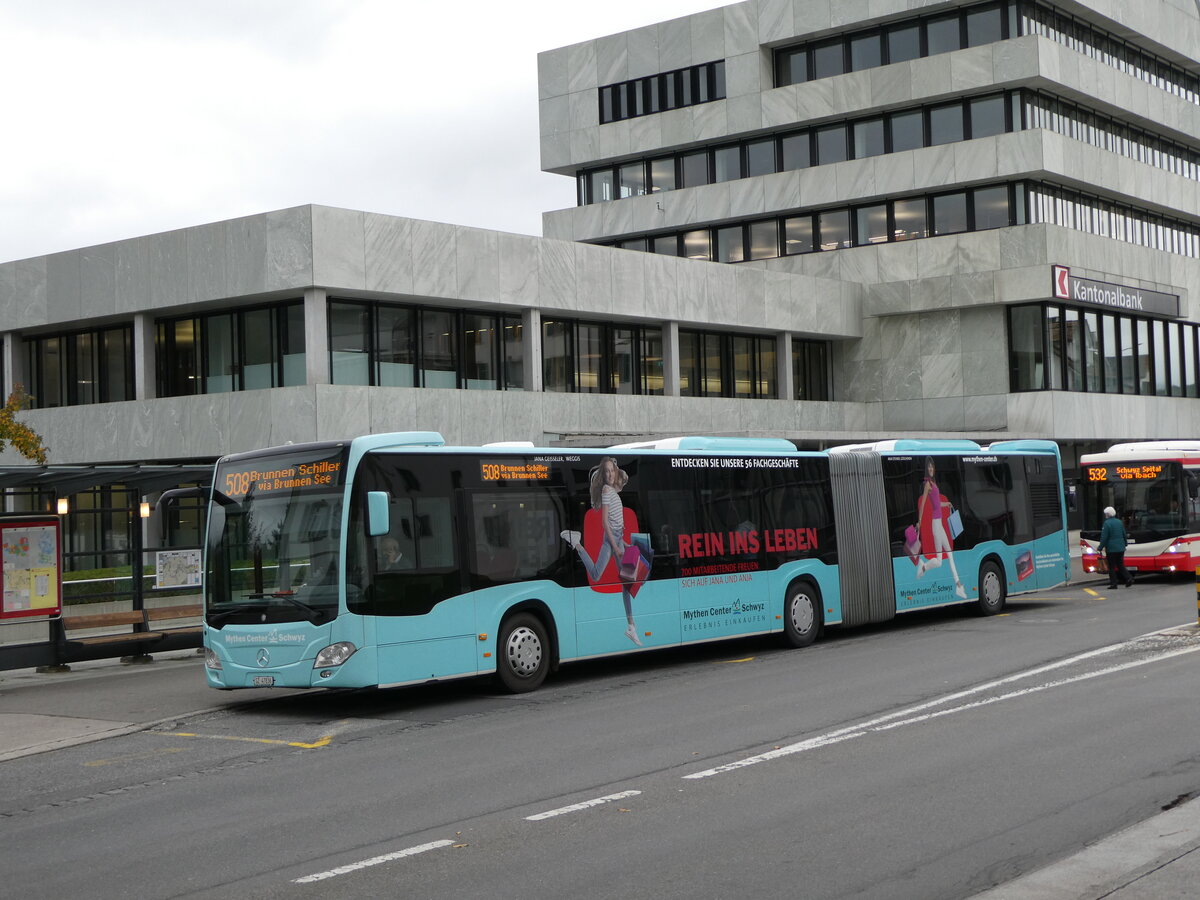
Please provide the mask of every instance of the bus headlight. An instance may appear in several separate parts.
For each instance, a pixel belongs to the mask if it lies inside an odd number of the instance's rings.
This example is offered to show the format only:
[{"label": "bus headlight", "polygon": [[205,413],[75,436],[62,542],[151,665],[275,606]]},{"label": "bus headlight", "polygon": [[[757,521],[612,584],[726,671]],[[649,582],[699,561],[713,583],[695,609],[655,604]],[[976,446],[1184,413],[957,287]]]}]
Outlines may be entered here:
[{"label": "bus headlight", "polygon": [[1173,543],[1167,548],[1166,553],[1176,553],[1181,551],[1181,547],[1177,544]]},{"label": "bus headlight", "polygon": [[222,670],[222,665],[220,659],[214,651],[209,648],[205,648],[205,668],[212,670]]},{"label": "bus headlight", "polygon": [[338,642],[325,647],[318,653],[314,662],[314,668],[325,668],[344,664],[357,650],[356,646],[349,642]]}]

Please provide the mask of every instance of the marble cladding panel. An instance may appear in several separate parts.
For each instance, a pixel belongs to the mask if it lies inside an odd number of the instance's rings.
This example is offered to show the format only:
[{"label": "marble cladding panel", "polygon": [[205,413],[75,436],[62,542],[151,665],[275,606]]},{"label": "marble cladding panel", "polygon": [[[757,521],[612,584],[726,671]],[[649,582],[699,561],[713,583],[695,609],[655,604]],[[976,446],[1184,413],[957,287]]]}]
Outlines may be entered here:
[{"label": "marble cladding panel", "polygon": [[964,350],[962,367],[963,373],[963,393],[968,396],[992,395],[1007,388],[1009,379],[1008,358],[1003,342],[988,349]]},{"label": "marble cladding panel", "polygon": [[[268,262],[267,237],[264,230],[256,225],[251,218],[240,218],[226,222],[226,252],[228,276],[228,288],[230,295],[244,295],[262,291],[268,280],[267,274]],[[148,246],[139,240],[138,255],[130,254],[130,262],[139,265],[134,277],[146,285],[145,272],[148,267]],[[145,300],[149,304],[149,294]],[[122,299],[118,294],[118,303]]]},{"label": "marble cladding panel", "polygon": [[749,218],[761,216],[764,210],[770,208],[765,206],[764,183],[765,179],[761,177],[739,179],[729,182],[729,194],[730,216],[737,218]]},{"label": "marble cladding panel", "polygon": [[913,151],[914,175],[915,186],[920,189],[927,189],[953,185],[959,181],[955,166],[955,144],[946,144]]},{"label": "marble cladding panel", "polygon": [[953,305],[954,298],[952,292],[952,276],[925,277],[911,283],[912,308],[916,310],[937,309],[945,309]]},{"label": "marble cladding panel", "polygon": [[569,89],[568,67],[569,63],[569,56],[568,49],[564,47],[537,53],[537,64],[539,95],[539,100],[557,96],[565,95]]},{"label": "marble cladding panel", "polygon": [[313,283],[319,285],[362,289],[366,287],[365,212],[319,206],[312,206],[312,253]]},{"label": "marble cladding panel", "polygon": [[959,274],[975,274],[994,271],[1000,268],[1000,235],[1003,229],[996,229],[959,235],[957,240],[958,270]]},{"label": "marble cladding panel", "polygon": [[1045,299],[1050,295],[1050,273],[1047,267],[1039,265],[1030,267],[1003,269],[995,273],[994,284],[994,297],[997,303],[1009,303]]},{"label": "marble cladding panel", "polygon": [[934,431],[962,431],[965,427],[965,404],[963,396],[947,396],[934,399],[928,399],[921,400],[924,428]]},{"label": "marble cladding panel", "polygon": [[995,273],[986,271],[960,274],[951,277],[951,306],[959,307],[989,305],[994,304],[995,290]]},{"label": "marble cladding panel", "polygon": [[537,267],[539,306],[552,311],[567,311],[576,309],[576,289],[574,255],[576,246],[571,242],[543,240],[538,243],[538,262]]},{"label": "marble cladding panel", "polygon": [[854,201],[874,197],[877,193],[875,181],[875,161],[871,159],[842,162],[830,167],[819,167],[832,169],[830,181],[834,182],[840,199]]},{"label": "marble cladding panel", "polygon": [[699,312],[699,321],[726,326],[741,324],[738,320],[739,307],[738,288],[738,270],[736,266],[722,265],[705,265],[705,274],[704,285]]},{"label": "marble cladding panel", "polygon": [[770,44],[788,40],[797,34],[794,15],[794,0],[758,0],[757,6],[758,14],[758,44]]},{"label": "marble cladding panel", "polygon": [[266,239],[265,291],[288,290],[313,283],[312,263],[313,253],[312,220],[312,206],[303,206],[270,212],[255,218],[263,220],[259,227],[265,225]]},{"label": "marble cladding panel", "polygon": [[561,94],[539,100],[539,136],[543,137],[548,135],[568,133],[572,126],[572,96],[583,96]]},{"label": "marble cladding panel", "polygon": [[187,301],[188,246],[186,230],[176,230],[146,237],[148,271],[147,272],[151,304],[158,308],[177,305]]},{"label": "marble cladding panel", "polygon": [[456,254],[457,290],[452,297],[468,300],[495,300],[499,278],[499,232],[475,228],[457,227]]},{"label": "marble cladding panel", "polygon": [[590,314],[599,314],[604,317],[611,316],[613,307],[612,268],[614,252],[610,250],[585,244],[575,244],[573,263],[575,272],[576,294],[573,306],[586,311]]},{"label": "marble cladding panel", "polygon": [[[371,388],[360,386],[334,385],[315,386],[316,399],[315,406],[315,430],[318,440],[342,439],[347,436],[367,433],[370,427],[370,414],[368,398]],[[427,389],[432,393],[434,389]]]},{"label": "marble cladding panel", "polygon": [[723,7],[724,48],[726,56],[731,58],[743,54],[755,54],[759,53],[758,24],[758,5],[753,2],[742,2]]},{"label": "marble cladding panel", "polygon": [[597,130],[599,159],[610,159],[625,156],[634,152],[631,136],[631,129],[633,120],[625,120],[600,126]]},{"label": "marble cladding panel", "polygon": [[763,91],[760,96],[762,128],[776,128],[795,125],[799,120],[798,86],[788,86]]},{"label": "marble cladding panel", "polygon": [[[647,301],[648,286],[650,282],[648,270],[654,263],[652,255],[640,251],[618,250],[611,257],[611,305],[613,314],[621,316],[644,316],[649,313],[651,305]],[[581,304],[586,306],[588,302],[587,297],[581,294]]]},{"label": "marble cladding panel", "polygon": [[496,292],[496,301],[520,306],[536,306],[538,302],[539,288],[538,246],[539,240],[521,235],[498,233],[497,249],[498,265]]},{"label": "marble cladding panel", "polygon": [[[508,428],[505,418],[505,403],[497,402],[498,392],[477,390],[455,390],[455,397],[451,403],[441,405],[454,412],[456,421],[450,432],[459,436],[454,441],[475,445],[498,440],[532,439],[532,437],[502,437]],[[421,405],[428,405],[426,400]]]},{"label": "marble cladding panel", "polygon": [[1004,307],[994,305],[989,307],[966,308],[959,311],[961,348],[965,354],[973,354],[978,352],[1005,348],[1007,344],[1007,334]]},{"label": "marble cladding panel", "polygon": [[899,433],[922,430],[926,427],[924,417],[924,403],[920,400],[900,400],[881,403],[882,411],[882,428],[886,431]]},{"label": "marble cladding panel", "polygon": [[1030,175],[1037,177],[1045,173],[1045,157],[1043,149],[1043,137],[1041,132],[1028,130],[995,136],[988,139],[995,147],[997,175],[1001,177],[1025,176]]},{"label": "marble cladding panel", "polygon": [[567,393],[544,392],[538,395],[540,401],[542,430],[551,433],[574,433],[597,430],[589,415],[585,415],[583,411],[585,403],[580,401],[583,395]]},{"label": "marble cladding panel", "polygon": [[725,123],[728,133],[738,135],[757,131],[763,127],[763,122],[761,102],[757,93],[753,93],[731,98],[723,102],[725,109]]},{"label": "marble cladding panel", "polygon": [[1004,432],[1008,430],[1007,401],[1006,394],[981,396],[967,396],[963,398],[964,417],[963,425],[965,431]]},{"label": "marble cladding panel", "polygon": [[[919,313],[921,354],[926,358],[959,354],[961,350],[961,313],[957,309]],[[957,378],[957,383],[961,386],[961,372]],[[962,393],[960,388],[952,393]]]},{"label": "marble cladding panel", "polygon": [[566,174],[573,172],[575,168],[571,154],[572,142],[572,134],[567,132],[550,135],[542,135],[539,141],[539,159],[542,170],[546,172],[556,172]]},{"label": "marble cladding panel", "polygon": [[115,245],[116,258],[115,263],[116,309],[117,313],[151,309],[149,282],[147,278],[147,242],[141,238],[120,242]]},{"label": "marble cladding panel", "polygon": [[628,53],[628,39],[626,33],[619,33],[598,38],[594,40],[597,75],[600,86],[628,80],[629,76]]},{"label": "marble cladding panel", "polygon": [[634,30],[627,33],[628,41],[628,78],[639,78],[657,74],[663,71],[659,60],[658,27],[652,26]]},{"label": "marble cladding panel", "polygon": [[800,180],[799,171],[792,171],[762,176],[756,179],[749,179],[761,182],[763,195],[763,209],[773,212],[781,212],[796,209],[801,206]]},{"label": "marble cladding panel", "polygon": [[688,145],[695,142],[697,138],[692,113],[693,107],[667,111],[657,115],[661,123],[663,145],[671,147]]},{"label": "marble cladding panel", "polygon": [[600,158],[599,148],[600,146],[599,127],[585,127],[570,131],[570,157],[571,161],[580,160],[595,160]]},{"label": "marble cladding panel", "polygon": [[574,92],[594,90],[599,86],[596,47],[593,41],[571,45],[567,49],[567,71],[568,81],[567,88],[568,92]]},{"label": "marble cladding panel", "polygon": [[11,302],[14,314],[12,318],[5,317],[5,328],[13,327],[17,322],[33,326],[49,323],[47,288],[48,257],[42,256],[18,261],[4,267],[10,272],[12,289]]},{"label": "marble cladding panel", "polygon": [[954,167],[956,179],[962,182],[973,182],[995,180],[998,176],[997,142],[993,139],[984,139],[960,142],[952,145],[954,149]]},{"label": "marble cladding panel", "polygon": [[884,401],[907,400],[922,398],[922,360],[915,356],[886,356],[880,361],[881,371],[881,394],[877,399]]},{"label": "marble cladding panel", "polygon": [[685,268],[690,269],[685,261],[665,259],[662,264],[647,264],[646,293],[646,301],[647,313],[665,318],[677,317],[681,304],[680,298],[681,294],[679,272]]},{"label": "marble cladding panel", "polygon": [[796,123],[803,124],[841,114],[845,114],[845,110],[836,107],[831,77],[794,86],[796,94],[797,112]]},{"label": "marble cladding panel", "polygon": [[576,240],[588,238],[601,234],[612,233],[605,230],[607,226],[606,216],[610,215],[610,208],[621,204],[599,203],[561,211],[562,217],[571,219],[571,228],[565,230],[569,232],[561,236],[563,240]]},{"label": "marble cladding panel", "polygon": [[912,60],[866,70],[870,78],[870,96],[872,104],[882,107],[890,107],[911,102],[913,98]]},{"label": "marble cladding panel", "polygon": [[695,140],[708,141],[719,139],[728,135],[730,131],[728,121],[728,100],[718,100],[689,107],[692,117]]},{"label": "marble cladding panel", "polygon": [[662,146],[662,125],[660,116],[646,116],[628,121],[631,145],[639,152],[645,152],[645,148],[657,148]]},{"label": "marble cladding panel", "polygon": [[[888,317],[906,314],[912,310],[911,285],[905,281],[895,281],[865,285],[864,308],[864,315]],[[885,264],[881,258],[881,267]]]},{"label": "marble cladding panel", "polygon": [[[836,176],[832,177],[828,169],[837,167],[818,167],[798,170],[796,174],[798,179],[800,198],[805,207],[816,207],[835,203],[844,198],[839,195],[839,186]],[[870,161],[860,161],[852,163],[845,163],[837,165],[853,165],[857,167],[864,167],[870,165]]]},{"label": "marble cladding panel", "polygon": [[878,280],[887,283],[900,282],[917,279],[920,271],[919,241],[905,241],[885,244],[872,249],[877,257]]},{"label": "marble cladding panel", "polygon": [[657,27],[660,63],[664,72],[692,65],[703,61],[692,58],[692,41],[690,21],[687,16],[659,23]]},{"label": "marble cladding panel", "polygon": [[723,302],[718,298],[719,308],[735,308],[732,323],[751,328],[766,328],[769,320],[767,306],[767,287],[768,275],[765,269],[742,266],[734,267],[735,273],[733,294]]},{"label": "marble cladding panel", "polygon": [[725,43],[725,30],[726,26],[724,10],[719,7],[692,14],[688,19],[691,32],[691,57],[697,63],[701,63],[724,59],[729,55]]},{"label": "marble cladding panel", "polygon": [[838,2],[829,4],[831,13],[830,25],[833,27],[852,26],[871,17],[870,0],[838,0]]},{"label": "marble cladding panel", "polygon": [[883,358],[906,358],[915,359],[921,355],[921,343],[920,320],[918,316],[910,315],[900,315],[879,320],[880,338],[880,351]]},{"label": "marble cladding panel", "polygon": [[307,442],[315,439],[315,433],[317,390],[316,386],[298,386],[287,388],[279,388],[270,392],[271,405],[269,411],[270,438],[266,445],[261,443],[256,446],[276,445]]},{"label": "marble cladding panel", "polygon": [[455,297],[458,284],[457,259],[457,226],[413,219],[411,231],[413,254],[413,290],[416,295],[429,297]]},{"label": "marble cladding panel", "polygon": [[270,432],[273,425],[273,389],[264,389],[239,392],[236,397],[230,394],[206,395],[218,405],[223,407],[222,412],[229,416],[226,428],[226,436],[229,446],[241,449],[252,449],[285,443]]},{"label": "marble cladding panel", "polygon": [[707,266],[695,266],[685,264],[677,266],[676,276],[678,288],[676,308],[676,318],[681,324],[688,325],[704,324],[708,322],[708,303],[706,273]]},{"label": "marble cladding panel", "polygon": [[794,27],[792,34],[784,37],[796,36],[801,38],[811,33],[827,30],[834,26],[833,11],[839,0],[792,0],[792,16]]},{"label": "marble cladding panel", "polygon": [[881,197],[913,191],[916,183],[915,176],[914,151],[905,151],[897,153],[881,155],[873,159],[875,189]]},{"label": "marble cladding panel", "polygon": [[54,254],[46,257],[46,315],[50,322],[70,322],[82,318],[81,276],[80,271],[80,254],[76,251]]},{"label": "marble cladding panel", "polygon": [[188,228],[183,232],[186,275],[184,288],[188,302],[202,302],[227,297],[227,223],[219,222]]},{"label": "marble cladding panel", "polygon": [[366,213],[363,220],[365,269],[365,286],[367,290],[407,294],[412,294],[414,285],[412,231],[414,220],[371,213]]},{"label": "marble cladding panel", "polygon": [[997,84],[1013,83],[1036,77],[1039,73],[1040,38],[1036,36],[1026,36],[992,44],[992,79]]},{"label": "marble cladding panel", "polygon": [[1023,268],[1033,264],[1047,264],[1049,261],[1046,254],[1047,231],[1048,225],[1027,225],[1020,227],[1001,229],[999,235],[1000,268]]},{"label": "marble cladding panel", "polygon": [[[117,252],[115,244],[109,243],[78,250],[80,258],[80,276],[82,313],[85,318],[104,316],[115,314],[117,307],[116,282],[116,264]],[[0,312],[0,322],[7,318]],[[4,308],[0,301],[0,311]]]},{"label": "marble cladding panel", "polygon": [[874,105],[872,90],[872,80],[870,70],[848,74],[830,79],[832,90],[832,101],[836,109],[847,112],[866,111]]},{"label": "marble cladding panel", "polygon": [[949,54],[951,65],[951,86],[954,91],[977,91],[991,86],[994,82],[993,44],[988,44]]},{"label": "marble cladding panel", "polygon": [[579,130],[598,127],[599,123],[599,114],[596,91],[582,91],[571,93],[567,98],[569,121],[569,130],[573,132]]},{"label": "marble cladding panel", "polygon": [[945,235],[945,236],[930,238],[914,242],[917,247],[918,270],[921,277],[925,279],[956,274],[958,270],[958,241],[956,235]]},{"label": "marble cladding panel", "polygon": [[864,247],[843,250],[838,253],[840,268],[840,278],[847,282],[855,284],[869,284],[877,282],[881,276],[878,264],[878,255],[873,248]]},{"label": "marble cladding panel", "polygon": [[694,199],[695,204],[694,213],[694,219],[686,220],[704,223],[715,222],[730,218],[730,204],[731,182],[727,182],[693,188],[688,191]]},{"label": "marble cladding panel", "polygon": [[912,94],[914,99],[929,100],[952,94],[952,58],[958,54],[952,53],[945,53],[912,61]]}]

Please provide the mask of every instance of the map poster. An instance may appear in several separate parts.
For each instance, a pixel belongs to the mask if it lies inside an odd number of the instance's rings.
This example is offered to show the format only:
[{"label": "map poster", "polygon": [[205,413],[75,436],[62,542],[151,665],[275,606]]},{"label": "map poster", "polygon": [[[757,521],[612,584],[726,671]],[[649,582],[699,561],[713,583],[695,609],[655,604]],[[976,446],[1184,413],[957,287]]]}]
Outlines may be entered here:
[{"label": "map poster", "polygon": [[201,549],[185,549],[183,550],[159,550],[156,555],[156,588],[171,588],[201,585]]},{"label": "map poster", "polygon": [[0,519],[0,619],[37,616],[51,616],[61,614],[61,600],[60,532],[58,520],[24,518]]}]

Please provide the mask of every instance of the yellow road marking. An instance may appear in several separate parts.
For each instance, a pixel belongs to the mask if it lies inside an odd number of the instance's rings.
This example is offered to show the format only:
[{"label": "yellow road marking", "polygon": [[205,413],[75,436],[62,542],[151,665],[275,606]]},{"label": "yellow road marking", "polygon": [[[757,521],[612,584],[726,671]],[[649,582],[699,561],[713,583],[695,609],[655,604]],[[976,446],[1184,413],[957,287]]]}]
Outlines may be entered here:
[{"label": "yellow road marking", "polygon": [[716,664],[720,664],[743,663],[752,661],[756,658],[752,657],[748,657],[740,659],[724,660],[719,660],[714,663]]},{"label": "yellow road marking", "polygon": [[1101,595],[1097,592],[1089,588],[1084,588],[1085,592],[1095,597],[1100,597]]},{"label": "yellow road marking", "polygon": [[149,734],[159,734],[169,736],[257,743],[272,745],[279,745],[295,747],[305,749],[318,749],[330,745],[333,735],[327,735],[312,743],[236,736],[222,735],[205,735],[194,733],[176,732],[172,733],[164,732],[145,732]]},{"label": "yellow road marking", "polygon": [[84,765],[88,767],[99,767],[129,761],[141,760],[155,757],[160,755],[184,752],[184,748],[164,748],[162,749],[140,753],[129,754],[113,758],[96,760],[85,762]]}]

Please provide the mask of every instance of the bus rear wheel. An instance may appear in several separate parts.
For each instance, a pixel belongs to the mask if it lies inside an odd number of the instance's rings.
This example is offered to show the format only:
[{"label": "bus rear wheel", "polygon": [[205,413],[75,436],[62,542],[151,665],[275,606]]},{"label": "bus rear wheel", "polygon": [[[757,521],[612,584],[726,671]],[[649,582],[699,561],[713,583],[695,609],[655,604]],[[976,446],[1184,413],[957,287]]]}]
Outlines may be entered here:
[{"label": "bus rear wheel", "polygon": [[987,561],[981,567],[979,575],[979,598],[977,602],[977,612],[983,616],[991,616],[1000,613],[1004,608],[1006,601],[1006,590],[1003,572],[999,566],[993,561]]},{"label": "bus rear wheel", "polygon": [[520,613],[505,620],[501,627],[498,643],[497,678],[501,686],[508,692],[521,693],[536,690],[544,681],[549,669],[549,644],[545,627],[537,617],[529,613]]},{"label": "bus rear wheel", "polygon": [[815,641],[820,631],[822,602],[819,590],[811,582],[799,581],[790,586],[786,598],[784,608],[784,640],[787,645],[796,648],[808,646]]}]

